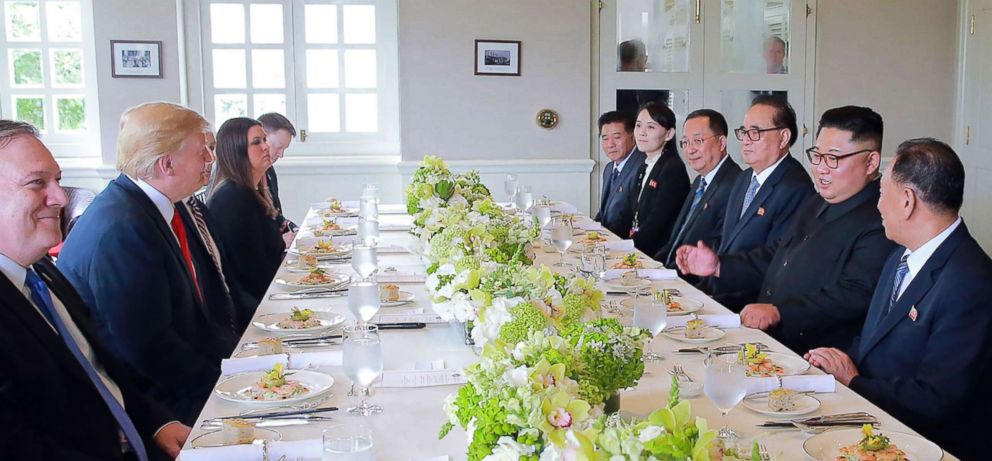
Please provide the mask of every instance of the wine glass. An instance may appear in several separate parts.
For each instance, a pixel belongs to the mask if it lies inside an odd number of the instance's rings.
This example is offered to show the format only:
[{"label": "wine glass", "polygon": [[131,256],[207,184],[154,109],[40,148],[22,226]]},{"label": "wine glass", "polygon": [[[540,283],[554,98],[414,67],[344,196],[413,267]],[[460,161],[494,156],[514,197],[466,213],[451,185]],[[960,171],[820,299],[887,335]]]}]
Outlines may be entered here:
[{"label": "wine glass", "polygon": [[517,175],[511,173],[506,175],[504,182],[504,192],[508,195],[511,207],[515,205],[515,198],[517,190]]},{"label": "wine glass", "polygon": [[383,368],[381,345],[377,326],[371,324],[345,326],[343,333],[343,368],[346,375],[352,382],[363,389],[363,396],[359,405],[348,409],[348,413],[354,415],[368,416],[381,413],[383,410],[382,406],[369,404],[367,399],[370,385],[376,380],[381,373]]},{"label": "wine glass", "polygon": [[323,431],[322,437],[323,447],[322,461],[375,461],[373,436],[371,432],[362,422],[349,422],[345,424],[339,424],[333,425]]},{"label": "wine glass", "polygon": [[534,204],[533,194],[530,186],[526,185],[522,185],[518,187],[515,199],[515,203],[517,207],[522,213],[526,213]]},{"label": "wine glass", "polygon": [[349,309],[356,319],[363,323],[366,323],[373,318],[380,308],[380,290],[377,282],[367,281],[358,281],[350,284],[348,290],[348,305]]},{"label": "wine glass", "polygon": [[719,430],[718,437],[722,442],[724,446],[728,446],[736,440],[737,435],[727,424],[727,415],[746,395],[746,367],[741,358],[743,354],[734,353],[720,355],[712,354],[705,361],[706,367],[704,385],[704,391],[706,395],[722,413],[725,425]]},{"label": "wine glass", "polygon": [[362,218],[376,220],[378,219],[378,201],[373,197],[364,197],[360,200],[359,217]]},{"label": "wine glass", "polygon": [[552,216],[552,211],[550,207],[542,205],[538,205],[533,208],[534,214],[538,221],[540,228],[543,229],[551,222]]},{"label": "wine glass", "polygon": [[[652,296],[646,297],[635,297],[633,312],[633,321],[635,326],[645,329],[651,332],[652,336],[652,341],[664,330],[667,325],[667,304],[657,300]],[[658,361],[663,359],[663,356],[647,350],[644,354],[644,359],[648,361]]]},{"label": "wine glass", "polygon": [[364,246],[372,247],[376,247],[378,243],[380,235],[379,230],[379,224],[377,219],[365,218],[359,218],[358,227],[358,236]]},{"label": "wine glass", "polygon": [[362,199],[369,198],[373,200],[377,203],[379,202],[379,192],[377,184],[373,183],[366,183],[364,185],[362,194],[360,198]]},{"label": "wine glass", "polygon": [[583,252],[581,259],[582,263],[582,270],[587,273],[591,274],[599,280],[605,279],[607,263],[606,262],[606,256],[604,252],[599,251],[599,247],[593,247],[590,252],[588,249]]},{"label": "wine glass", "polygon": [[354,245],[352,252],[352,267],[363,279],[367,279],[377,272],[378,268],[377,256],[375,247],[364,245]]},{"label": "wine glass", "polygon": [[574,239],[572,224],[570,220],[559,217],[552,220],[551,241],[560,254],[560,258],[559,262],[553,265],[557,267],[568,267],[564,261],[564,257],[565,253],[572,244]]}]

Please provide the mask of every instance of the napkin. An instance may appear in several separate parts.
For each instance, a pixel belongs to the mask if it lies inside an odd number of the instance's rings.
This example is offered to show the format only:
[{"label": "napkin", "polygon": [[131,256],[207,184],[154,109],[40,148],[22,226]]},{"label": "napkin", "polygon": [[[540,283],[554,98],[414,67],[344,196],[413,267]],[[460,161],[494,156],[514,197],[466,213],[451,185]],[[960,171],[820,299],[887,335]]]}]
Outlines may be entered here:
[{"label": "napkin", "polygon": [[586,220],[578,221],[578,220],[572,224],[574,228],[583,230],[588,231],[603,231],[603,226],[598,222],[590,220]]},{"label": "napkin", "polygon": [[263,461],[262,445],[245,445],[233,445],[231,446],[189,449],[182,451],[178,459],[180,461]]},{"label": "napkin", "polygon": [[253,357],[239,358],[223,359],[221,363],[221,373],[227,375],[250,371],[266,371],[270,370],[278,363],[286,364],[288,360],[287,354],[275,354]]},{"label": "napkin", "polygon": [[403,271],[381,271],[376,275],[376,280],[381,283],[421,283],[426,281],[426,275],[427,274]]},{"label": "napkin", "polygon": [[375,250],[379,254],[402,254],[411,253],[408,249],[398,245],[383,245],[380,243]]},{"label": "napkin", "polygon": [[287,460],[306,459],[319,459],[322,455],[322,439],[316,438],[293,441],[283,441],[271,442],[268,444],[269,460],[275,460],[282,459],[283,455]]},{"label": "napkin", "polygon": [[405,204],[381,204],[381,202],[378,206],[378,210],[380,215],[385,214],[397,214],[402,215],[407,214],[408,211]]},{"label": "napkin", "polygon": [[[820,393],[831,393],[835,392],[836,381],[832,375],[800,375],[796,376],[782,376],[782,387],[800,392],[806,392],[810,391]],[[774,377],[750,377],[746,379],[746,392],[748,395],[760,392],[767,392],[778,388],[778,379]]]},{"label": "napkin", "polygon": [[633,240],[627,239],[628,240],[610,241],[605,242],[605,246],[608,251],[631,252],[635,249]]},{"label": "napkin", "polygon": [[[637,269],[638,276],[642,278],[647,278],[651,280],[674,280],[678,278],[676,271],[671,269],[658,268],[656,269]],[[605,280],[612,280],[619,279],[623,273],[634,269],[610,269],[606,271]]]},{"label": "napkin", "polygon": [[342,366],[343,357],[342,351],[338,350],[336,351],[326,351],[310,352],[294,353],[289,355],[288,362],[289,368],[296,369],[302,369],[310,367]]},{"label": "napkin", "polygon": [[440,370],[384,370],[375,384],[376,387],[417,387],[440,386],[463,384],[467,382],[467,379],[459,370],[444,369]]},{"label": "napkin", "polygon": [[406,231],[411,230],[412,226],[408,224],[380,224],[379,229],[381,231]]},{"label": "napkin", "polygon": [[[713,327],[725,329],[732,328],[738,328],[741,326],[739,314],[706,314],[697,316],[699,319],[703,320],[706,325]],[[670,316],[668,319],[668,327],[676,327],[685,326],[690,319],[694,318],[690,315],[682,315],[680,316]]]},{"label": "napkin", "polygon": [[576,206],[568,203],[560,202],[550,206],[551,210],[554,211],[567,214],[574,214],[578,212],[578,210]]}]

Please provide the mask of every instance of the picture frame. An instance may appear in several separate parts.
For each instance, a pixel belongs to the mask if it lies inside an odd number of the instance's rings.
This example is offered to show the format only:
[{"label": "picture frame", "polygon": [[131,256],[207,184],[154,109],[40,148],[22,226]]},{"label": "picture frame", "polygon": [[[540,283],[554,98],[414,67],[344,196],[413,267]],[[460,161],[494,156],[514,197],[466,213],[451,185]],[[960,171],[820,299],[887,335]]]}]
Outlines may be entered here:
[{"label": "picture frame", "polygon": [[163,78],[161,57],[162,41],[115,40],[111,40],[112,78]]},{"label": "picture frame", "polygon": [[506,40],[490,40],[476,39],[475,44],[475,75],[504,76],[521,76],[521,42]]}]

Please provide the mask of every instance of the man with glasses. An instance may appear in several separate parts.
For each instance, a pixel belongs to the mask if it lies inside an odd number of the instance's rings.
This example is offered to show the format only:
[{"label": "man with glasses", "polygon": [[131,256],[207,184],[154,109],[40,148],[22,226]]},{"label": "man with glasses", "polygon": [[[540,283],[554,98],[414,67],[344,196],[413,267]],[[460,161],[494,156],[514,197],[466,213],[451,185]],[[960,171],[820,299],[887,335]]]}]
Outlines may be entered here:
[{"label": "man with glasses", "polygon": [[719,247],[727,205],[731,188],[741,169],[727,154],[727,143],[728,125],[722,114],[710,109],[700,109],[689,114],[685,122],[680,146],[687,163],[698,173],[675,223],[669,242],[654,255],[654,259],[663,262],[666,267],[674,267],[675,250],[684,243],[694,244],[701,241],[711,248]]},{"label": "man with glasses", "polygon": [[633,137],[634,120],[622,112],[611,111],[603,114],[598,121],[603,152],[611,161],[604,167],[601,205],[595,219],[616,235],[625,237],[629,235],[634,213],[634,201],[631,195],[637,178],[638,168],[644,162],[645,154],[636,149]]},{"label": "man with glasses", "polygon": [[742,325],[764,330],[795,351],[802,353],[816,346],[846,347],[861,329],[882,266],[895,245],[886,238],[878,209],[880,152],[883,128],[882,117],[867,107],[844,106],[826,111],[821,117],[815,145],[807,151],[820,194],[804,201],[789,228],[777,242],[745,252],[718,255],[708,248],[684,246],[678,252],[677,263],[683,272],[716,278],[720,285],[733,289],[761,286],[757,302],[746,306],[741,312]]}]

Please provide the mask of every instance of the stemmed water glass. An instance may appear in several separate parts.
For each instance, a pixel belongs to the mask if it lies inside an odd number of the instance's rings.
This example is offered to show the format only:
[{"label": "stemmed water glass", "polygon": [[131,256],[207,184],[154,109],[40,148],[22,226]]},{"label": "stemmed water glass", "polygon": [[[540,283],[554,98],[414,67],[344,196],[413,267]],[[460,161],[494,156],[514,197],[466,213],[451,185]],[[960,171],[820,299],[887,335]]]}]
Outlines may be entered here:
[{"label": "stemmed water glass", "polygon": [[362,194],[360,198],[363,199],[369,198],[373,200],[377,203],[379,202],[379,192],[377,184],[373,183],[366,183],[364,185]]},{"label": "stemmed water glass", "polygon": [[381,303],[380,296],[380,291],[378,283],[373,281],[358,281],[350,284],[348,290],[348,306],[350,311],[359,322],[366,323],[373,318],[380,308]]},{"label": "stemmed water glass", "polygon": [[359,217],[365,219],[378,220],[378,200],[374,197],[368,196],[366,197],[362,197],[359,204]]},{"label": "stemmed water glass", "polygon": [[347,409],[348,413],[354,415],[368,416],[381,413],[384,409],[380,406],[368,403],[369,388],[382,372],[383,365],[381,345],[377,326],[372,324],[365,324],[361,325],[351,325],[344,328],[343,333],[343,368],[346,375],[352,382],[363,389],[361,402],[358,406]]},{"label": "stemmed water glass", "polygon": [[[667,304],[658,300],[653,296],[635,297],[633,312],[633,319],[634,325],[652,332],[652,341],[664,330],[667,325],[668,311]],[[663,359],[663,356],[647,350],[643,355],[645,360],[650,361],[658,361]]]},{"label": "stemmed water glass", "polygon": [[323,431],[322,437],[323,447],[322,461],[375,461],[374,443],[371,431],[362,422],[349,422],[345,424],[333,425]]},{"label": "stemmed water glass", "polygon": [[515,198],[515,204],[521,213],[527,213],[534,204],[533,194],[530,186],[526,185],[522,185],[517,188],[517,192]]},{"label": "stemmed water glass", "polygon": [[560,258],[559,262],[553,265],[557,267],[568,267],[564,260],[565,254],[573,242],[574,237],[572,225],[571,221],[562,217],[559,217],[552,220],[551,239],[552,245],[557,249],[560,254]]},{"label": "stemmed water glass", "polygon": [[596,246],[598,247],[586,248],[583,252],[581,257],[582,267],[582,271],[591,274],[599,280],[604,280],[606,275],[607,268],[605,248]]},{"label": "stemmed water glass", "polygon": [[722,413],[725,425],[719,430],[718,438],[723,442],[723,446],[728,446],[736,440],[737,434],[727,425],[727,416],[734,407],[742,401],[746,393],[746,367],[741,353],[731,353],[727,354],[711,354],[705,361],[706,367],[704,385],[704,393]]},{"label": "stemmed water glass", "polygon": [[504,192],[508,195],[511,206],[515,206],[515,199],[517,191],[517,175],[511,173],[506,175],[504,182]]},{"label": "stemmed water glass", "polygon": [[368,279],[377,272],[378,268],[377,256],[375,247],[364,245],[355,245],[352,250],[352,267],[364,281]]},{"label": "stemmed water glass", "polygon": [[369,247],[376,247],[378,243],[380,235],[379,228],[379,223],[377,219],[360,217],[358,223],[358,236],[363,245]]}]

